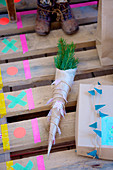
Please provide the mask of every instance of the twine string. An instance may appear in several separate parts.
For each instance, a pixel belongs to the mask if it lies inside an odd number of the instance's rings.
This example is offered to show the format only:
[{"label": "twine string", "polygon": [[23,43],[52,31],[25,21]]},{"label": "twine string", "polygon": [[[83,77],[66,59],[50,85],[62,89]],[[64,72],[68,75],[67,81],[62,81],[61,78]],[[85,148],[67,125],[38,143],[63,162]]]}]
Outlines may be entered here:
[{"label": "twine string", "polygon": [[[97,122],[97,116],[98,116],[98,112],[95,110],[95,105],[96,105],[96,96],[95,95],[90,97],[92,97],[92,100],[91,100],[91,106],[93,110],[95,115],[95,122]],[[100,137],[100,142],[99,142],[99,145],[97,141],[97,134],[95,138],[95,146],[97,151],[97,144],[99,146],[99,158],[101,154],[101,137]],[[100,97],[99,97],[99,102],[98,105],[100,105],[100,102],[101,102],[101,97],[102,97],[102,94],[99,94]],[[101,131],[101,117],[100,117],[100,128],[99,129]],[[94,87],[90,89],[90,90],[94,89],[95,86],[97,85],[92,85]],[[98,85],[98,87],[101,87],[100,89],[102,89],[102,85]],[[96,93],[98,94],[95,90]],[[99,89],[99,88],[98,88]]]}]

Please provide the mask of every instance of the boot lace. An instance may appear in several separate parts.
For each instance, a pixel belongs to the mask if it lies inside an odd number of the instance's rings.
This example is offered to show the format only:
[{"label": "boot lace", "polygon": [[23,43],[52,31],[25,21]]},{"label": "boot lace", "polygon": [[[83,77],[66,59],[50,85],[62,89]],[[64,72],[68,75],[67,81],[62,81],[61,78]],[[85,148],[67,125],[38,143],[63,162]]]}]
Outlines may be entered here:
[{"label": "boot lace", "polygon": [[44,17],[45,19],[46,17],[46,11],[48,13],[52,13],[52,14],[56,13],[57,15],[56,21],[57,20],[58,21],[62,20],[66,20],[68,18],[72,18],[72,16],[71,11],[69,7],[65,7],[65,5],[63,5],[63,9],[64,8],[62,11],[59,7],[59,9],[57,8],[58,9],[53,9],[53,11],[45,9],[39,6],[38,5],[38,9],[42,10],[41,11],[41,13]]}]

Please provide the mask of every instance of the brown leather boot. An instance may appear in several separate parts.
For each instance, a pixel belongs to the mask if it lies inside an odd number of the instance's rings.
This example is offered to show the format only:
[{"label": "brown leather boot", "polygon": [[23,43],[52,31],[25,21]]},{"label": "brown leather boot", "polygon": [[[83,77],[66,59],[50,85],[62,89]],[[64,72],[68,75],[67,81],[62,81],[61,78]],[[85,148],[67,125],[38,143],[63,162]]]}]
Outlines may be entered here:
[{"label": "brown leather boot", "polygon": [[49,5],[45,5],[38,3],[37,10],[37,14],[36,23],[35,30],[37,34],[42,35],[47,35],[50,31],[50,24],[51,20],[50,15],[50,10],[51,10]]},{"label": "brown leather boot", "polygon": [[75,18],[74,19],[74,15],[73,15],[70,7],[68,2],[64,3],[56,3],[56,9],[60,10],[61,12],[61,24],[62,28],[65,33],[70,35],[75,33],[79,28],[78,24]]}]

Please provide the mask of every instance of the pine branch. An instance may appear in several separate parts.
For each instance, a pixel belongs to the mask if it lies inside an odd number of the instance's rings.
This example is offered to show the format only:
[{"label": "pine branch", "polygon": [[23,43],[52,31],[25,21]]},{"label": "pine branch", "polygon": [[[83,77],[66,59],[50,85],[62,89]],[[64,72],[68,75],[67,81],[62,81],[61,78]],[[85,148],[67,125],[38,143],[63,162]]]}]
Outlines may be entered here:
[{"label": "pine branch", "polygon": [[58,43],[58,53],[56,57],[54,57],[54,61],[56,68],[61,69],[59,70],[64,70],[77,68],[77,64],[79,63],[78,58],[75,59],[74,54],[75,56],[75,46],[73,42],[70,44],[66,44],[66,41],[65,40],[61,38]]}]

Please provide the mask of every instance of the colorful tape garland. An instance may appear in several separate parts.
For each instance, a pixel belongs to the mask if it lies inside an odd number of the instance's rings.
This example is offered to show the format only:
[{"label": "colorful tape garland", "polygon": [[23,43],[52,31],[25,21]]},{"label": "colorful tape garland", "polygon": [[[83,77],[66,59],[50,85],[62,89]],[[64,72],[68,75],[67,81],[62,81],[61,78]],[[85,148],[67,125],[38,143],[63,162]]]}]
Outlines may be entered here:
[{"label": "colorful tape garland", "polygon": [[5,116],[7,113],[6,112],[6,108],[5,103],[4,94],[2,93],[0,93],[0,115],[2,119],[4,115]]},{"label": "colorful tape garland", "polygon": [[4,151],[9,150],[10,150],[9,137],[8,132],[8,128],[7,124],[2,124],[1,127],[2,139],[3,145],[3,149]]}]

